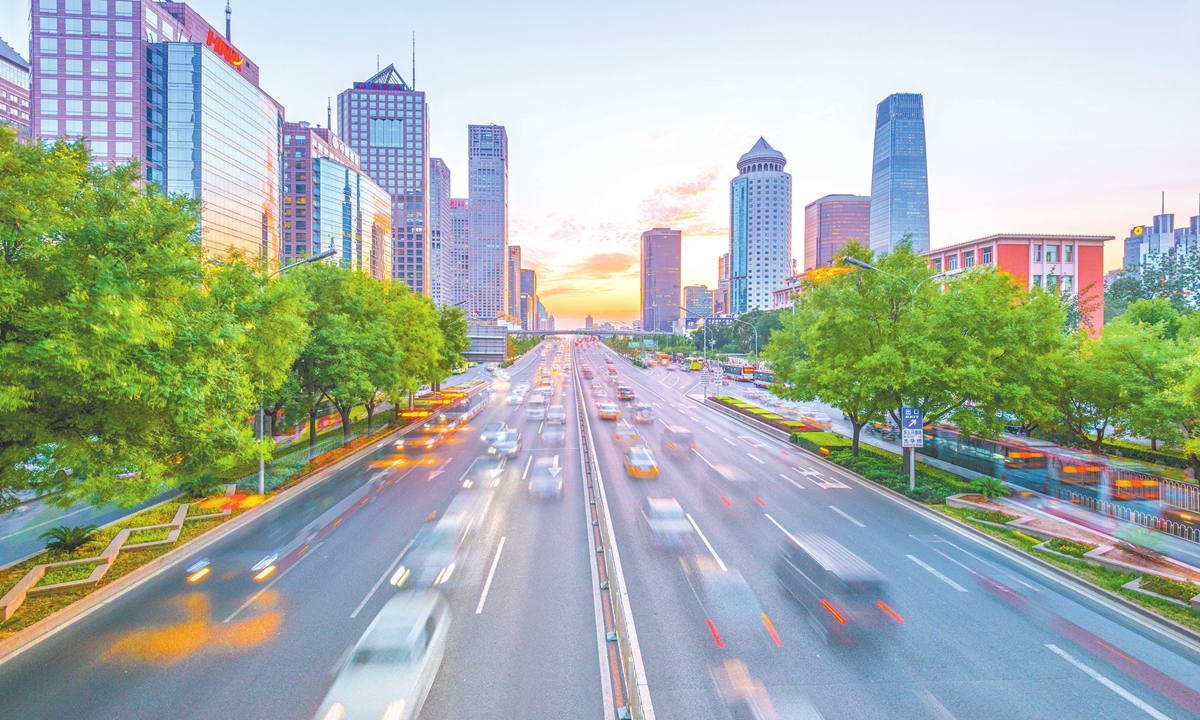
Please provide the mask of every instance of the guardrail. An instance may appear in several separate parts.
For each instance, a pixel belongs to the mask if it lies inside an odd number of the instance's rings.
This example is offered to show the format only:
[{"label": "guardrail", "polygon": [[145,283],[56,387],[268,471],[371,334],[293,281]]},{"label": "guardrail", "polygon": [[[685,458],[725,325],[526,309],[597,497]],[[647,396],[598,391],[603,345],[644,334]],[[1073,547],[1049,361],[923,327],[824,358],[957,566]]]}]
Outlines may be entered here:
[{"label": "guardrail", "polygon": [[1153,529],[1193,542],[1200,543],[1200,529],[1194,526],[1165,519],[1158,515],[1147,513],[1125,506],[1072,492],[1060,491],[1053,494],[1058,498],[1100,514]]},{"label": "guardrail", "polygon": [[573,357],[573,369],[577,411],[580,428],[581,446],[590,513],[606,632],[610,648],[610,659],[615,645],[616,663],[620,670],[620,677],[613,678],[617,716],[622,719],[654,720],[644,669],[631,647],[631,642],[636,642],[635,634],[631,632],[632,620],[627,592],[621,581],[620,561],[603,486],[603,480],[596,462],[593,439],[587,414],[578,357]]}]

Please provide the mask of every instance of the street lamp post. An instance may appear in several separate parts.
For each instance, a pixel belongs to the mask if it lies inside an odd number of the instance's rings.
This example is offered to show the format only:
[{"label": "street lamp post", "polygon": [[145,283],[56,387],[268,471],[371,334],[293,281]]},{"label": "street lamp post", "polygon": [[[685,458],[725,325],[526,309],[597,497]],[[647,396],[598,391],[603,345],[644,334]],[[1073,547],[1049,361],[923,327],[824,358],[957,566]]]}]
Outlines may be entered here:
[{"label": "street lamp post", "polygon": [[[907,287],[909,282],[905,279],[883,270],[866,262],[850,256],[846,256],[841,259],[846,264],[862,269],[876,271],[900,281]],[[931,280],[951,277],[962,273],[966,270],[960,268],[944,272],[939,272],[924,279],[910,290],[910,305],[914,307],[917,292],[922,285]],[[909,448],[908,468],[910,479],[910,492],[915,491],[915,448]],[[908,371],[910,383],[912,376],[912,365],[910,361]],[[903,439],[903,430],[900,435]]]},{"label": "street lamp post", "polygon": [[[754,356],[756,366],[758,363],[758,354],[759,338],[757,328],[752,324],[736,318],[722,318],[748,326],[754,332],[755,346]],[[685,312],[690,313],[702,319],[711,319],[716,317],[711,315],[703,315],[684,307],[680,307]]]},{"label": "street lamp post", "polygon": [[[337,254],[337,250],[333,247],[321,253],[298,261],[282,267],[266,275],[260,285],[260,293],[264,293],[266,281],[275,276],[293,268],[302,265],[323,260]],[[264,407],[260,398],[260,403],[257,409],[257,418],[256,439],[261,443],[264,438],[265,426]],[[265,494],[265,459],[260,446],[259,455],[258,494]],[[218,266],[224,266],[224,262],[214,259],[208,259],[208,262]]]}]

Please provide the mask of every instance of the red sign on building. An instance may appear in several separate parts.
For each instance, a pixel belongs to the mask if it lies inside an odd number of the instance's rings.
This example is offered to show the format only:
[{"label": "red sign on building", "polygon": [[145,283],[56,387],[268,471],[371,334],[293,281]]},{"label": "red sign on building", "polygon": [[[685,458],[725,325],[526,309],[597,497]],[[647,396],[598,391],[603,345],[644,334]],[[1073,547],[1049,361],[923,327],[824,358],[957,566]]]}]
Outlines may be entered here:
[{"label": "red sign on building", "polygon": [[207,36],[206,45],[211,48],[215,53],[224,58],[227,63],[234,67],[241,73],[245,58],[223,38],[215,33],[212,29],[209,29]]}]

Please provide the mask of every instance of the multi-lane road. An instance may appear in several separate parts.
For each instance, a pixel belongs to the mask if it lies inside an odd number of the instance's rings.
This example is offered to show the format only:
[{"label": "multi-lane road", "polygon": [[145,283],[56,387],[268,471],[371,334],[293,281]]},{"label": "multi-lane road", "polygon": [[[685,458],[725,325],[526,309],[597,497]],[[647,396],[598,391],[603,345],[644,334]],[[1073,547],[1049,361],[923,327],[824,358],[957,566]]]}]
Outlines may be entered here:
[{"label": "multi-lane road", "polygon": [[[714,678],[742,670],[760,684],[777,718],[1182,718],[1200,714],[1200,649],[1143,618],[1042,571],[785,444],[748,429],[687,394],[695,374],[636,369],[617,358],[618,375],[657,416],[653,424],[632,424],[640,438],[623,438],[634,407],[621,402],[622,419],[601,420],[581,366],[607,377],[606,348],[549,342],[511,368],[512,382],[531,381],[542,364],[571,362],[571,369],[554,376],[552,404],[564,404],[569,419],[561,441],[544,440],[542,420],[527,420],[524,406],[507,406],[502,387],[468,427],[428,454],[403,455],[384,443],[197,553],[211,560],[210,576],[192,585],[184,577],[189,558],[129,590],[0,665],[0,718],[312,718],[362,632],[397,589],[389,583],[422,524],[452,502],[472,461],[487,451],[479,431],[487,422],[506,422],[522,432],[521,448],[509,465],[447,596],[453,617],[444,658],[424,707],[422,718],[616,718],[623,687],[611,676],[581,446],[589,435],[624,575],[616,580],[627,592],[651,711],[656,718],[730,718]],[[871,634],[850,646],[826,641],[775,580],[776,553],[788,534],[823,533],[859,556],[886,578],[889,614]],[[650,541],[643,512],[647,497],[676,498],[698,540],[685,550],[660,548]],[[563,498],[537,501],[525,492],[529,469],[546,457],[562,470]],[[655,478],[630,478],[623,459],[629,445],[646,443],[662,468]],[[305,548],[270,576],[255,581],[252,566],[266,555]],[[687,427],[697,447],[673,453],[663,443],[665,425]],[[582,391],[586,425],[575,423],[578,392]]]}]

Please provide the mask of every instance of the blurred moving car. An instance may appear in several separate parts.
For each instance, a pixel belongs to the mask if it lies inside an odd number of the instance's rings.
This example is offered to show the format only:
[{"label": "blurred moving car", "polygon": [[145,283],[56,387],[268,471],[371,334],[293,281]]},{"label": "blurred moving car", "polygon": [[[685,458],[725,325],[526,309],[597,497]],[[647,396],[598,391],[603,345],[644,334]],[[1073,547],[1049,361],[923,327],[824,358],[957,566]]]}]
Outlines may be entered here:
[{"label": "blurred moving car", "polygon": [[514,392],[524,393],[528,391],[530,386],[527,381],[519,381],[513,388]]},{"label": "blurred moving car", "polygon": [[663,432],[663,445],[665,450],[672,455],[691,457],[696,446],[694,434],[691,430],[677,425],[665,425]]},{"label": "blurred moving car", "polygon": [[550,445],[556,445],[563,442],[565,438],[565,426],[546,423],[541,436],[543,442]]},{"label": "blurred moving car", "polygon": [[486,424],[483,429],[480,439],[485,442],[492,442],[498,433],[508,429],[506,424],[502,422],[492,422]]},{"label": "blurred moving car", "polygon": [[552,405],[546,410],[545,417],[547,424],[565,424],[566,420],[566,412],[564,406],[560,405]]},{"label": "blurred moving car", "polygon": [[622,415],[616,404],[611,402],[601,402],[599,405],[599,414],[601,419],[610,420],[617,420]]},{"label": "blurred moving car", "polygon": [[493,491],[467,490],[459,491],[444,513],[425,522],[419,529],[396,574],[394,584],[420,588],[447,585],[456,577],[455,570],[462,566],[472,540],[487,511]]},{"label": "blurred moving car", "polygon": [[487,362],[484,367],[487,372],[494,372],[498,367],[497,363],[493,362]]},{"label": "blurred moving car", "polygon": [[506,397],[506,405],[515,406],[521,404],[524,398],[523,394],[516,392],[511,392]]},{"label": "blurred moving car", "polygon": [[498,486],[504,470],[506,462],[505,458],[500,456],[485,456],[474,459],[464,475],[463,482],[463,488],[489,488]]},{"label": "blurred moving car", "polygon": [[644,478],[657,476],[659,472],[659,467],[648,447],[640,444],[629,449],[625,454],[624,460],[627,472],[632,477]]},{"label": "blurred moving car", "polygon": [[611,376],[615,376],[619,373],[615,366],[610,364],[607,369],[608,374]]},{"label": "blurred moving car", "polygon": [[530,398],[526,405],[526,419],[539,421],[544,419],[546,414],[546,406],[544,398],[541,394],[535,393]]},{"label": "blurred moving car", "polygon": [[653,409],[649,404],[644,403],[640,403],[635,406],[634,415],[634,422],[639,423],[653,423],[655,419],[655,415]]},{"label": "blurred moving car", "polygon": [[432,450],[442,443],[447,437],[447,433],[443,431],[435,434],[424,434],[410,437],[404,436],[397,439],[394,444],[395,449],[400,452],[423,451],[428,451]]},{"label": "blurred moving car", "polygon": [[528,491],[530,495],[543,499],[551,497],[561,498],[563,490],[562,469],[557,463],[558,459],[556,455],[552,458],[546,457],[537,458],[534,463],[529,476]]},{"label": "blurred moving car", "polygon": [[688,520],[681,506],[675,498],[647,498],[641,512],[654,543],[660,546],[669,547],[689,546],[694,544],[696,537],[694,528]]},{"label": "blurred moving car", "polygon": [[799,602],[813,626],[824,638],[837,637],[848,643],[869,638],[872,630],[888,625],[902,622],[897,614],[886,604],[886,580],[875,568],[830,537],[817,533],[798,533],[787,538],[780,548],[776,565],[776,576],[780,585]]},{"label": "blurred moving car", "polygon": [[633,427],[626,425],[618,425],[614,432],[614,438],[618,441],[636,441],[639,437],[637,431]]},{"label": "blurred moving car", "polygon": [[737,569],[724,566],[711,555],[694,555],[692,563],[696,591],[702,605],[726,646],[737,654],[745,656],[756,654],[766,649],[768,643],[773,645],[763,620],[763,610],[755,593]]},{"label": "blurred moving car", "polygon": [[832,427],[832,420],[828,414],[820,411],[812,411],[806,414],[801,414],[800,419],[806,423],[824,429],[828,429]]},{"label": "blurred moving car", "polygon": [[507,429],[498,433],[487,451],[489,455],[500,457],[510,457],[514,455],[519,451],[521,434],[515,430],[511,429]]},{"label": "blurred moving car", "polygon": [[316,720],[380,720],[406,720],[418,717],[443,660],[451,618],[448,604],[440,592],[429,590],[397,593],[385,604],[354,647],[316,714]]},{"label": "blurred moving car", "polygon": [[624,385],[619,385],[617,388],[617,399],[629,401],[635,399],[635,394],[632,387]]}]

